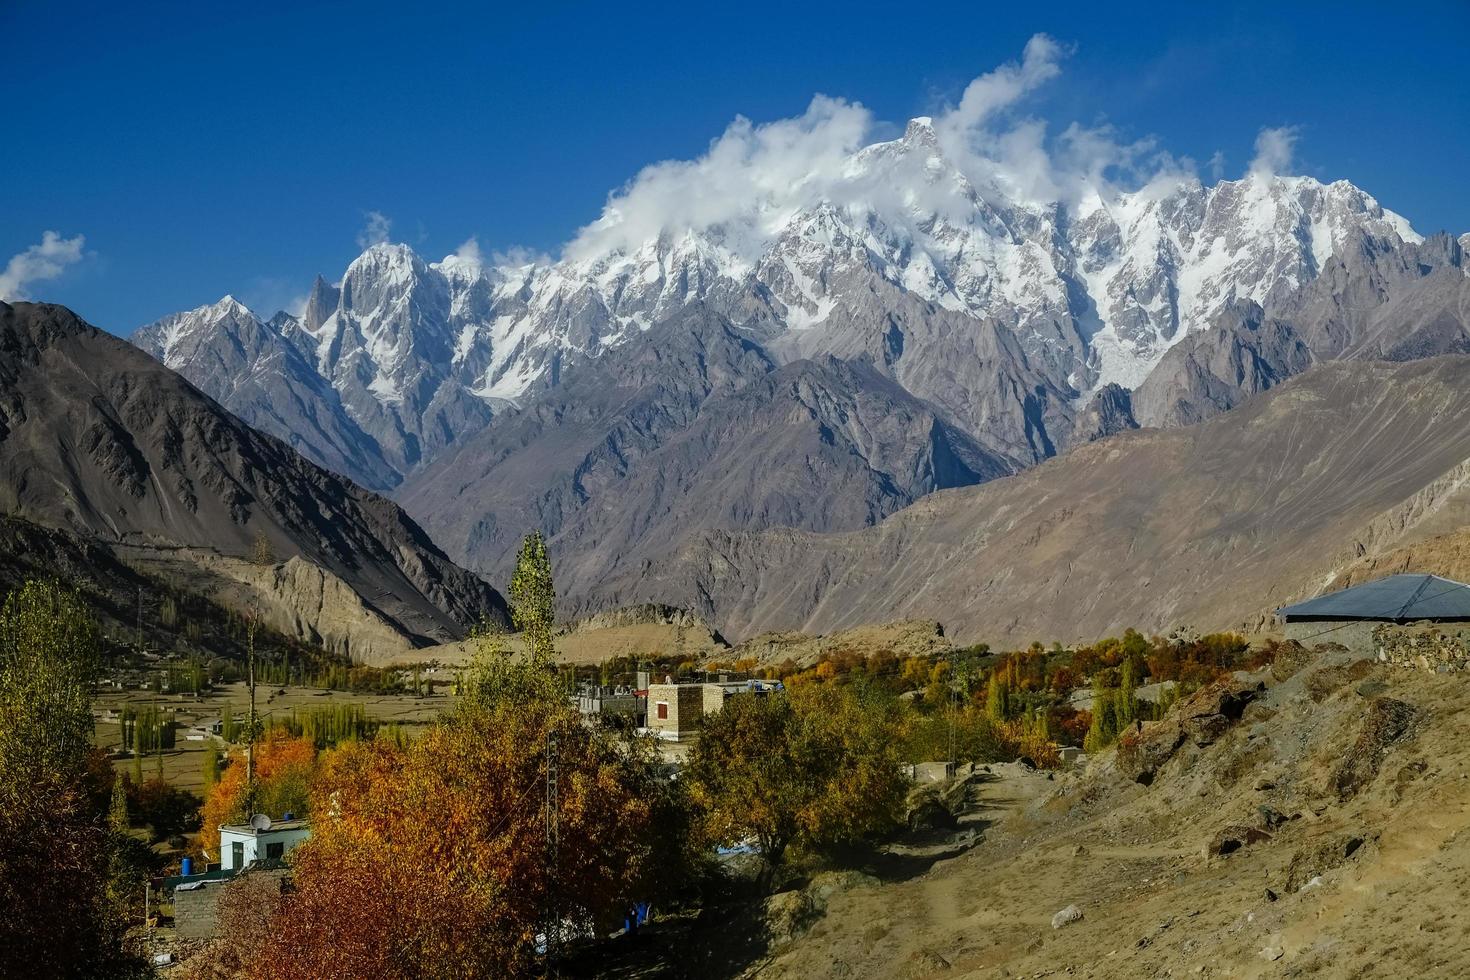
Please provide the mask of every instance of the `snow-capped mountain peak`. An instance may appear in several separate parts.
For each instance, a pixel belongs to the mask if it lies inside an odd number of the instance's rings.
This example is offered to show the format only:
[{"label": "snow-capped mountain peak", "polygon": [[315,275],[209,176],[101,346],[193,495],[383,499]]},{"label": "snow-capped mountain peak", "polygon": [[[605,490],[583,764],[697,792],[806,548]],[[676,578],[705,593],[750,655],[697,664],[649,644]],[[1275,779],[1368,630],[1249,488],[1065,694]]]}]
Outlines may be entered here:
[{"label": "snow-capped mountain peak", "polygon": [[[643,241],[602,233],[621,224],[637,203],[614,199],[602,217],[560,260],[486,260],[473,240],[437,262],[427,262],[405,244],[373,244],[349,264],[337,286],[318,276],[300,316],[262,321],[232,298],[146,326],[135,339],[171,367],[204,372],[210,339],[247,330],[309,366],[308,384],[331,390],[351,423],[393,444],[394,466],[411,467],[508,403],[559,381],[563,370],[611,353],[642,332],[696,303],[756,331],[787,356],[870,354],[900,382],[975,431],[987,424],[997,357],[1058,399],[1077,399],[1109,382],[1135,388],[1169,348],[1241,299],[1268,306],[1314,279],[1332,257],[1367,245],[1376,251],[1420,240],[1406,222],[1350,183],[1258,173],[1208,186],[1191,175],[1157,176],[1135,190],[1118,190],[1100,179],[1083,182],[1063,199],[1043,200],[1017,190],[1015,175],[977,172],[932,118],[918,116],[897,139],[857,147],[835,161],[825,156],[793,168],[788,188],[758,181],[751,197],[653,228]],[[913,311],[896,320],[895,303]]]}]

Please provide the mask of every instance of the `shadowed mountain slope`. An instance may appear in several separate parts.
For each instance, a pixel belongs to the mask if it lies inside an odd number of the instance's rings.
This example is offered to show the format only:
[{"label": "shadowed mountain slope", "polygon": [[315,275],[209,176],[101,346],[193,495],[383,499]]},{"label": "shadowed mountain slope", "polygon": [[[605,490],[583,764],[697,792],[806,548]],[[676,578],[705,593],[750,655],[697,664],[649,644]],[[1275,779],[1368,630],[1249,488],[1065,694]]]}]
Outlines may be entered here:
[{"label": "shadowed mountain slope", "polygon": [[556,551],[559,589],[564,595],[588,594],[611,573],[640,570],[675,542],[713,527],[847,529],[868,525],[936,489],[970,484],[1015,470],[1006,459],[978,444],[865,360],[843,361],[826,355],[777,365],[751,335],[718,315],[700,310],[655,327],[623,356],[572,377],[523,411],[500,415],[485,432],[403,487],[401,499],[445,547],[482,571],[504,574],[516,540],[531,526],[546,530]]},{"label": "shadowed mountain slope", "polygon": [[102,543],[130,561],[190,563],[230,578],[263,536],[276,561],[275,576],[299,577],[312,568],[322,598],[349,589],[365,615],[413,645],[453,640],[481,619],[504,620],[504,602],[488,584],[451,562],[397,505],[311,463],[274,438],[256,432],[177,375],[132,346],[90,326],[59,305],[0,303],[0,512]]}]

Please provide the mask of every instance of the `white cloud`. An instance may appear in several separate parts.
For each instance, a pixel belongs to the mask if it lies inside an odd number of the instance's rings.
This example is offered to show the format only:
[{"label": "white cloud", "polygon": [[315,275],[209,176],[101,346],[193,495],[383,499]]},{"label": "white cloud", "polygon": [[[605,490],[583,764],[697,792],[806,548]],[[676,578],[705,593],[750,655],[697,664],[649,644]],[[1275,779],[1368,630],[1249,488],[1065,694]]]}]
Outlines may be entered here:
[{"label": "white cloud", "polygon": [[1060,60],[1066,53],[1058,43],[1046,35],[1038,33],[1027,42],[1021,63],[1008,63],[976,78],[967,85],[958,105],[945,112],[937,122],[937,130],[955,144],[962,144],[984,131],[981,127],[1000,111],[1008,108],[1041,85],[1060,74]]},{"label": "white cloud", "polygon": [[1210,174],[1212,181],[1217,182],[1223,179],[1225,166],[1225,157],[1223,151],[1217,149],[1209,159],[1208,163]]},{"label": "white cloud", "polygon": [[461,244],[453,255],[461,261],[479,264],[482,258],[481,251],[477,236],[472,236]]},{"label": "white cloud", "polygon": [[391,230],[392,220],[377,210],[364,211],[365,222],[364,226],[357,236],[357,243],[361,248],[365,249],[374,245],[388,242]]},{"label": "white cloud", "polygon": [[1075,201],[1092,192],[1171,185],[1196,176],[1193,161],[1163,153],[1152,139],[1125,141],[1110,126],[1071,125],[1051,135],[1045,122],[1019,113],[1027,98],[1059,74],[1068,49],[1041,33],[1029,40],[1020,58],[973,79],[954,104],[939,107],[928,122],[943,158],[968,184],[932,179],[923,153],[868,169],[862,163],[870,153],[881,153],[875,134],[890,128],[859,103],[818,95],[801,116],[759,124],[738,116],[699,158],[654,163],[610,195],[600,219],[582,228],[566,248],[565,255],[574,261],[637,248],[663,234],[677,238],[691,229],[707,233],[735,254],[755,258],[771,232],[796,211],[823,201],[840,206],[872,204],[884,214],[953,211],[963,220],[974,213],[969,193],[1040,204]]},{"label": "white cloud", "polygon": [[1295,143],[1300,129],[1295,126],[1282,126],[1284,127],[1262,128],[1255,141],[1255,155],[1250,164],[1249,173],[1254,176],[1270,176],[1288,173],[1293,161]]},{"label": "white cloud", "polygon": [[623,248],[634,248],[664,232],[677,235],[689,230],[719,227],[740,219],[739,225],[754,230],[786,213],[790,208],[822,194],[848,158],[865,143],[873,124],[871,113],[862,105],[818,95],[801,116],[758,125],[738,116],[702,157],[687,161],[665,161],[645,167],[628,185],[611,195],[600,219],[582,229],[568,248],[568,257],[577,258]]},{"label": "white cloud", "polygon": [[12,302],[29,298],[29,287],[32,283],[57,278],[69,266],[82,260],[85,241],[84,236],[78,235],[70,239],[63,238],[56,232],[48,230],[43,233],[42,241],[13,256],[0,274],[0,301]]},{"label": "white cloud", "polygon": [[283,311],[299,318],[303,314],[309,295],[301,292],[297,280],[276,276],[257,276],[237,295],[248,308],[267,319]]}]

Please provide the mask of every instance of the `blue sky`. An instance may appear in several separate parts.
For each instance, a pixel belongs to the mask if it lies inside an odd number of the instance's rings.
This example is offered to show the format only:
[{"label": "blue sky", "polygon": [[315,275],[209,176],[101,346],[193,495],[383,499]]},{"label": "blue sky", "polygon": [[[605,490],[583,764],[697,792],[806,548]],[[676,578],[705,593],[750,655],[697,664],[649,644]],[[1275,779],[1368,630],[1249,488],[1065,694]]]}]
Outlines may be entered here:
[{"label": "blue sky", "polygon": [[[355,254],[369,211],[392,219],[392,236],[437,259],[474,235],[486,250],[522,246],[555,254],[644,164],[700,155],[738,113],[757,122],[800,115],[817,92],[863,103],[878,119],[898,122],[955,102],[970,79],[1020,55],[1029,37],[1043,31],[1070,48],[1060,73],[1015,109],[1059,130],[1071,122],[1113,125],[1126,139],[1154,136],[1169,152],[1206,164],[1218,151],[1226,177],[1243,173],[1261,127],[1298,126],[1295,170],[1325,179],[1350,178],[1424,231],[1470,231],[1470,122],[1463,73],[1470,60],[1470,3],[1193,5],[1023,4],[636,4],[412,5],[401,3],[79,4],[56,0],[0,0],[9,145],[0,158],[0,267],[22,253],[30,297],[63,303],[117,333],[231,293],[266,313],[304,293],[318,271],[335,279]],[[46,230],[61,236],[38,251]]]}]

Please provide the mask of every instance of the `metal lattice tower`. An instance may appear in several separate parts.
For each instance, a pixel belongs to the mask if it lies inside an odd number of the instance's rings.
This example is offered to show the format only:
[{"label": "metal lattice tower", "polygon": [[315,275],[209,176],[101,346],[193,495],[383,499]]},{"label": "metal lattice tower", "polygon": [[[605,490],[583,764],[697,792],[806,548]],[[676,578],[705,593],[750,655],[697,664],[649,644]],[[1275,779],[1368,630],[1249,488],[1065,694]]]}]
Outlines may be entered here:
[{"label": "metal lattice tower", "polygon": [[545,836],[547,881],[546,892],[546,967],[548,976],[555,976],[555,964],[559,953],[560,935],[560,911],[557,898],[559,865],[558,741],[555,731],[547,735],[546,748],[546,771]]}]

